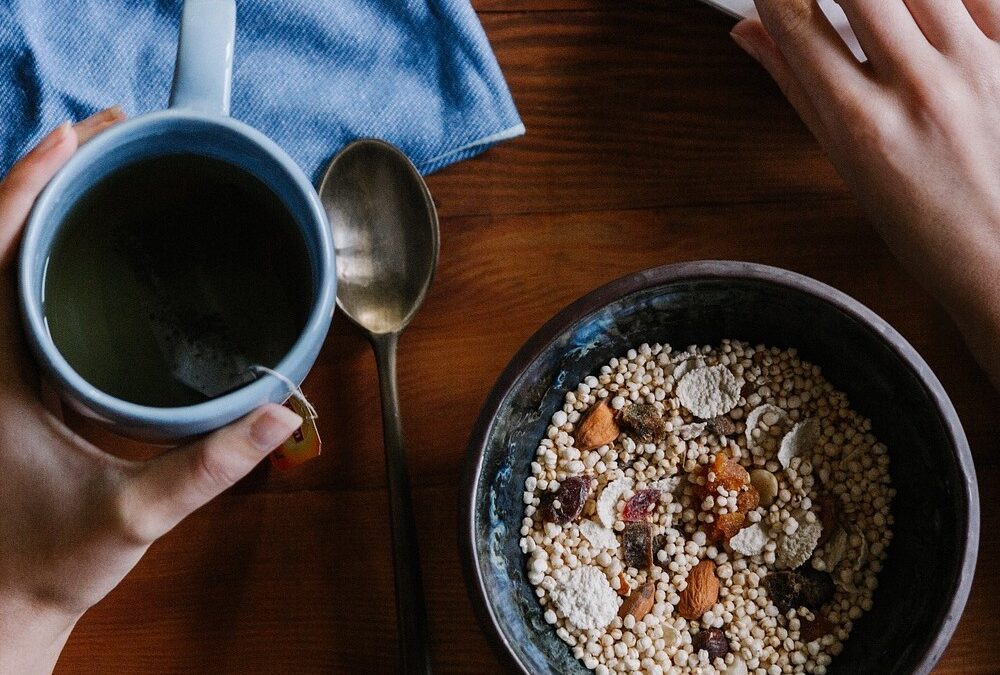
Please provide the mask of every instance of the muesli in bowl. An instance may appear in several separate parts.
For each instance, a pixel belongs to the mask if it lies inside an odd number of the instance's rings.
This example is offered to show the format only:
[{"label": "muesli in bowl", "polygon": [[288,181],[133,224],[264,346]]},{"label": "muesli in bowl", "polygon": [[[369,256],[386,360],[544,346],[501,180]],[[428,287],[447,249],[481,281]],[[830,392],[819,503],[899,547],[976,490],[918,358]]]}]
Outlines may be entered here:
[{"label": "muesli in bowl", "polygon": [[524,484],[521,548],[526,557],[527,576],[544,610],[544,618],[585,666],[601,674],[622,672],[759,674],[823,673],[842,649],[855,623],[870,607],[893,532],[888,449],[871,434],[871,422],[851,409],[846,396],[824,379],[819,367],[799,359],[795,351],[725,340],[718,346],[672,350],[669,345],[643,344],[610,361],[566,393],[563,406],[553,414]]}]

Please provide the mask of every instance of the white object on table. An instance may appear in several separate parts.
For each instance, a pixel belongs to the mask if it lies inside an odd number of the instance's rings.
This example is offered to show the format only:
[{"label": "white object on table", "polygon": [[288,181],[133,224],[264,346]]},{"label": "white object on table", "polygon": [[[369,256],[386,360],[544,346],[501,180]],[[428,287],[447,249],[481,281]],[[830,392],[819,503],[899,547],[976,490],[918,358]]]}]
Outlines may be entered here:
[{"label": "white object on table", "polygon": [[[841,7],[833,0],[817,0],[829,20],[858,60],[864,62],[866,58],[857,40]],[[757,15],[753,0],[702,0],[703,2],[737,18],[743,18]]]}]

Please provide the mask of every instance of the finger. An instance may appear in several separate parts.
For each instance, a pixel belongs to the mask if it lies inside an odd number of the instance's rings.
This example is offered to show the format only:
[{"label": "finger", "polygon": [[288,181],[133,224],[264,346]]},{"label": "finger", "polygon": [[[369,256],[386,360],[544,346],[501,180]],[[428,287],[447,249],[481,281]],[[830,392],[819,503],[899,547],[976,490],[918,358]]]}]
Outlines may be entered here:
[{"label": "finger", "polygon": [[964,0],[965,7],[974,21],[982,32],[986,36],[993,40],[1000,40],[1000,4],[995,0]]},{"label": "finger", "polygon": [[904,70],[919,66],[925,51],[932,51],[929,43],[905,5],[897,0],[839,0],[838,4],[844,12],[865,54],[876,69],[882,72]]},{"label": "finger", "polygon": [[115,106],[99,112],[82,121],[75,124],[73,128],[78,138],[78,144],[82,145],[101,132],[126,118],[125,114],[121,107]]},{"label": "finger", "polygon": [[767,70],[810,130],[821,142],[825,144],[826,131],[816,107],[797,79],[786,59],[770,37],[759,19],[753,18],[742,20],[734,26],[731,35],[736,43]]},{"label": "finger", "polygon": [[5,178],[0,183],[0,269],[9,263],[15,249],[17,240],[33,204],[41,191],[51,178],[65,163],[77,148],[77,139],[68,122],[56,128],[34,149],[17,162]]},{"label": "finger", "polygon": [[866,94],[867,77],[862,68],[821,10],[815,0],[754,0],[762,23],[794,72],[797,79],[813,99],[818,108],[835,106],[843,96],[859,98]]},{"label": "finger", "polygon": [[976,37],[982,34],[961,0],[904,0],[905,4],[919,27],[930,43],[942,51],[953,51],[960,50]]},{"label": "finger", "polygon": [[124,487],[123,508],[128,512],[125,517],[135,538],[148,543],[165,534],[184,518],[245,476],[269,453],[290,437],[302,425],[302,418],[284,406],[270,404],[225,428],[189,445],[169,452],[147,463]]}]

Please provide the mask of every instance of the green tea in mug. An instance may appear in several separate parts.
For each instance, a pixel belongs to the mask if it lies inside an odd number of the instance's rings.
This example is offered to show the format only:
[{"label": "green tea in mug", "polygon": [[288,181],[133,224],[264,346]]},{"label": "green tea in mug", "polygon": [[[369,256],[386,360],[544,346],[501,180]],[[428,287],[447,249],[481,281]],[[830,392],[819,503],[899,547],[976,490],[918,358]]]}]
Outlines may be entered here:
[{"label": "green tea in mug", "polygon": [[194,155],[166,155],[124,166],[100,182],[81,198],[63,222],[51,251],[44,280],[44,311],[52,341],[73,369],[93,386],[117,398],[144,406],[171,407],[200,403],[253,380],[253,365],[274,368],[291,348],[307,322],[314,291],[308,254],[300,229],[272,190],[250,173],[221,161]]}]

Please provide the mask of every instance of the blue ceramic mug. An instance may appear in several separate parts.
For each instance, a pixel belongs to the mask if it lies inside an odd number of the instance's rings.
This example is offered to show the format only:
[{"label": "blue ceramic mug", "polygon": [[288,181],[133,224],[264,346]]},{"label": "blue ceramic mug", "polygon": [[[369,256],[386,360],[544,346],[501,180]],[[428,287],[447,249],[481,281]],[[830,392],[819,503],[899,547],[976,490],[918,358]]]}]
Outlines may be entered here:
[{"label": "blue ceramic mug", "polygon": [[175,74],[169,109],[124,122],[103,133],[81,148],[42,192],[29,218],[20,253],[19,298],[28,342],[45,375],[54,384],[66,402],[85,415],[126,436],[153,441],[172,441],[198,435],[228,424],[267,402],[282,402],[289,397],[289,384],[272,375],[263,376],[236,390],[197,404],[181,407],[162,408],[139,405],[116,398],[86,382],[61,355],[47,329],[43,303],[44,279],[52,245],[65,219],[79,199],[110,174],[135,163],[162,155],[196,155],[223,161],[258,178],[276,194],[301,231],[308,252],[313,291],[311,309],[302,333],[274,370],[300,384],[315,361],[326,336],[334,309],[336,276],[333,245],[326,214],[312,185],[294,161],[271,140],[247,125],[228,117],[236,11],[234,0],[187,0],[184,7]]}]

